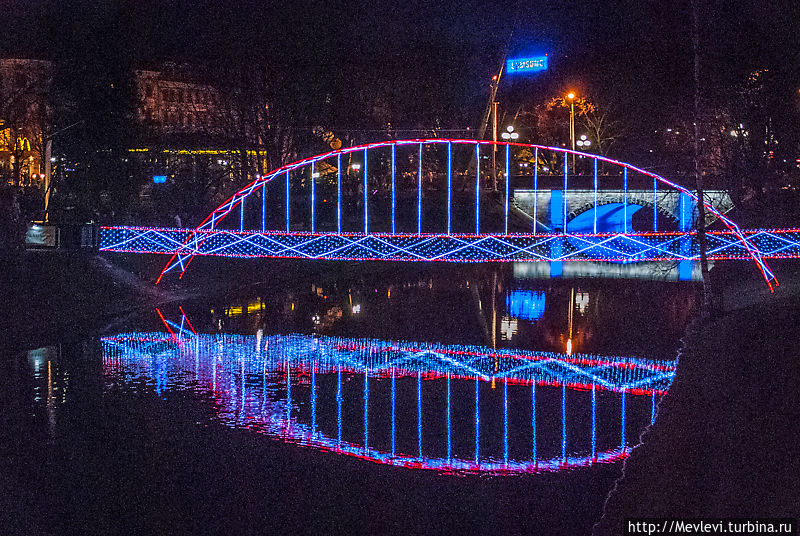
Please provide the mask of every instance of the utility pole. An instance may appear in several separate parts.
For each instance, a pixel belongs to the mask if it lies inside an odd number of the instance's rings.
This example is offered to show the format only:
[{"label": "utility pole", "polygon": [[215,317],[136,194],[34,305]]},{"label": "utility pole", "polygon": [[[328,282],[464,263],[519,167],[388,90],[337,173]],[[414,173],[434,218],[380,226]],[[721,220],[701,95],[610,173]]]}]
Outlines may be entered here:
[{"label": "utility pole", "polygon": [[52,133],[44,137],[45,145],[45,153],[44,157],[45,161],[45,177],[44,186],[45,190],[44,207],[44,215],[43,220],[45,223],[49,222],[49,203],[51,192],[51,175],[52,167],[51,163],[52,155],[52,142],[53,138],[67,130],[72,128],[84,122],[84,120],[80,120],[66,127]]}]

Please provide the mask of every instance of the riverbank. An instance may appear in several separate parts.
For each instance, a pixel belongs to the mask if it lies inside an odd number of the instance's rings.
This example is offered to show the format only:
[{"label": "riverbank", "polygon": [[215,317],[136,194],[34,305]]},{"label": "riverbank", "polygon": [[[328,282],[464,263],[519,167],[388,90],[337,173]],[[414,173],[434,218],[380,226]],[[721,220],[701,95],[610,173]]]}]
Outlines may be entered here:
[{"label": "riverbank", "polygon": [[112,260],[92,252],[72,251],[20,251],[0,258],[0,271],[3,275],[2,295],[7,307],[0,309],[0,322],[9,328],[5,330],[2,346],[7,349],[23,348],[32,345],[44,345],[50,341],[73,337],[79,334],[88,334],[141,310],[188,297],[193,291],[165,286],[155,287],[152,282],[163,259],[154,257],[125,258],[121,256]]},{"label": "riverbank", "polygon": [[772,296],[764,284],[751,277],[742,282],[726,273],[720,279],[723,311],[715,318],[694,322],[684,338],[675,380],[670,390],[660,403],[655,424],[643,434],[641,444],[634,449],[625,463],[622,477],[609,495],[603,517],[594,530],[595,535],[623,534],[627,519],[664,517],[703,518],[729,517],[738,518],[800,517],[800,390],[800,352],[798,324],[800,317],[800,271],[788,264],[776,268],[781,285]]}]

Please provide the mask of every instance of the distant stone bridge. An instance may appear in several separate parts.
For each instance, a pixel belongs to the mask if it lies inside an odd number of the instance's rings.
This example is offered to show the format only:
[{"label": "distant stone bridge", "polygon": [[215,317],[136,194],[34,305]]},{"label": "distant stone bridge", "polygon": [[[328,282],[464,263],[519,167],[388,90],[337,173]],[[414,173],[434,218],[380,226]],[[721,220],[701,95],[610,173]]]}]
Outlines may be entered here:
[{"label": "distant stone bridge", "polygon": [[[643,207],[653,210],[653,230],[658,232],[658,213],[674,222],[679,231],[689,231],[696,217],[697,200],[687,193],[676,190],[589,189],[550,190],[514,189],[513,194],[513,204],[529,217],[536,212],[537,228],[543,232],[563,232],[565,210],[567,221],[567,232],[623,232],[632,230],[630,218]],[[733,202],[728,192],[721,190],[705,190],[705,201],[723,215],[733,207]],[[706,217],[706,224],[712,223],[718,216],[709,211]],[[598,207],[596,222],[593,212]],[[603,211],[604,205],[612,210]],[[582,213],[588,216],[581,218]]]}]

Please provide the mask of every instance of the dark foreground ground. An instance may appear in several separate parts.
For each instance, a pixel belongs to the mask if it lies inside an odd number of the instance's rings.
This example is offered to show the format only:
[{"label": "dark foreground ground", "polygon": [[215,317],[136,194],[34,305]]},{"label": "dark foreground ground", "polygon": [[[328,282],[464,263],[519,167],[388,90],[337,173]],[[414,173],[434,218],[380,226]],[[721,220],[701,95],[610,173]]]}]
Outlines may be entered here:
[{"label": "dark foreground ground", "polygon": [[789,266],[777,266],[776,272],[784,281],[774,295],[769,295],[763,282],[752,280],[742,284],[732,277],[721,282],[725,287],[724,312],[719,318],[695,322],[685,337],[675,380],[669,392],[661,401],[655,425],[643,434],[642,443],[625,463],[623,476],[606,504],[604,517],[594,529],[596,535],[623,534],[626,519],[662,517],[707,518],[723,517],[742,518],[788,517],[800,518],[800,327],[800,276]]}]

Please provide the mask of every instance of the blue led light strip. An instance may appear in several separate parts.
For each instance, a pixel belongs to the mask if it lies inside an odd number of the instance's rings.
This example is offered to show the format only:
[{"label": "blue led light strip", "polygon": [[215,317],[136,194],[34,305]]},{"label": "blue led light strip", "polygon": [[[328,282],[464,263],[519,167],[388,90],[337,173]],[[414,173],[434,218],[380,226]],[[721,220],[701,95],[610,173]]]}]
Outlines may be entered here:
[{"label": "blue led light strip", "polygon": [[625,427],[626,405],[626,392],[624,389],[621,394],[621,428],[620,447],[624,448],[626,444],[626,431]]},{"label": "blue led light strip", "polygon": [[289,233],[290,231],[290,212],[291,208],[290,189],[290,180],[289,169],[286,172],[285,190],[286,212],[285,216],[286,220],[286,232]]},{"label": "blue led light strip", "polygon": [[532,382],[531,387],[531,417],[532,439],[531,445],[532,455],[532,459],[535,463],[537,460],[537,436],[536,413],[536,384]]},{"label": "blue led light strip", "polygon": [[504,409],[503,407],[504,414],[503,443],[504,447],[503,454],[504,463],[508,464],[509,458],[509,436],[508,413],[508,382],[507,377],[504,381]]},{"label": "blue led light strip", "polygon": [[624,198],[623,196],[624,204],[624,232],[627,233],[628,231],[628,217],[627,219],[628,213],[628,179],[627,168],[623,168],[624,192]]},{"label": "blue led light strip", "polygon": [[594,179],[593,183],[594,195],[594,204],[593,227],[593,232],[597,234],[597,220],[598,198],[598,160],[594,158]]},{"label": "blue led light strip", "polygon": [[421,215],[422,193],[422,166],[423,144],[419,142],[418,165],[418,184],[417,207],[417,234],[421,234]]},{"label": "blue led light strip", "polygon": [[650,424],[654,424],[655,419],[656,403],[656,396],[654,391],[652,395],[651,409],[651,413]]},{"label": "blue led light strip", "polygon": [[267,229],[265,227],[266,223],[266,207],[267,189],[267,185],[270,183],[264,182],[262,189],[262,209],[261,226],[261,230],[264,231]]},{"label": "blue led light strip", "polygon": [[592,383],[592,458],[593,460],[597,458],[597,386]]},{"label": "blue led light strip", "polygon": [[312,233],[316,232],[315,231],[315,176],[314,178],[315,170],[315,166],[313,161],[310,167],[311,172],[310,173],[310,228]]},{"label": "blue led light strip", "polygon": [[363,407],[364,427],[364,448],[368,450],[369,440],[369,414],[368,410],[369,406],[369,378],[368,369],[365,368],[364,375]]},{"label": "blue led light strip", "polygon": [[369,188],[368,187],[368,149],[365,148],[364,151],[364,234],[368,234],[369,230],[368,223],[369,218],[368,201]]},{"label": "blue led light strip", "polygon": [[534,191],[533,196],[533,207],[532,212],[533,216],[532,229],[533,234],[536,235],[537,229],[537,211],[538,189],[538,172],[539,164],[538,166],[539,159],[538,154],[539,150],[538,147],[534,149],[534,179],[533,187]]},{"label": "blue led light strip", "polygon": [[396,146],[392,144],[391,149],[391,228],[393,235],[396,231],[395,224],[396,195],[395,178],[396,169],[395,152]]},{"label": "blue led light strip", "polygon": [[475,198],[475,234],[479,234],[480,222],[480,188],[481,186],[480,181],[481,177],[480,172],[480,144],[476,142],[476,175]]},{"label": "blue led light strip", "polygon": [[451,184],[452,166],[451,143],[448,142],[447,147],[447,221],[446,234],[450,235],[451,229]]},{"label": "blue led light strip", "polygon": [[566,463],[567,459],[567,428],[566,421],[567,417],[566,406],[566,393],[567,389],[566,384],[562,384],[562,398],[561,402],[562,416],[562,427],[561,450],[562,463]]},{"label": "blue led light strip", "polygon": [[343,400],[342,393],[342,366],[340,363],[338,367],[337,380],[337,391],[336,395],[337,409],[337,415],[338,443],[341,444],[342,440],[342,404]]},{"label": "blue led light strip", "polygon": [[452,434],[451,425],[451,381],[449,373],[446,378],[446,402],[447,400],[446,415],[447,443],[446,450],[446,457],[448,460],[452,458],[451,445],[451,432]]},{"label": "blue led light strip", "polygon": [[505,185],[504,218],[504,234],[508,235],[509,209],[509,200],[510,178],[510,160],[509,153],[510,151],[508,143],[505,147]]},{"label": "blue led light strip", "polygon": [[337,154],[337,233],[342,233],[341,226],[341,154]]},{"label": "blue led light strip", "polygon": [[244,224],[245,204],[245,199],[247,198],[242,197],[240,201],[240,230],[244,230]]},{"label": "blue led light strip", "polygon": [[286,418],[287,422],[291,420],[292,397],[291,394],[291,370],[288,355],[285,363],[286,377]]},{"label": "blue led light strip", "polygon": [[392,368],[391,381],[391,456],[394,457],[396,448],[396,383],[395,372]]},{"label": "blue led light strip", "polygon": [[316,385],[315,368],[312,367],[311,372],[311,396],[312,422],[312,437],[316,435],[317,431],[317,420],[316,411],[317,407],[316,392]]},{"label": "blue led light strip", "polygon": [[422,387],[422,372],[420,371],[417,376],[417,417],[418,439],[418,454],[419,458],[422,458],[422,393],[421,395]]},{"label": "blue led light strip", "polygon": [[658,233],[657,212],[657,180],[653,177],[653,231]]},{"label": "blue led light strip", "polygon": [[569,156],[566,152],[564,155],[564,171],[563,200],[563,217],[562,221],[563,227],[563,232],[566,233],[567,231],[567,207],[568,175],[569,169],[568,164]]},{"label": "blue led light strip", "polygon": [[477,466],[479,464],[480,442],[480,420],[479,397],[479,385],[480,381],[476,376],[475,381],[475,403],[474,426],[475,435],[474,454],[474,461]]}]

